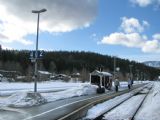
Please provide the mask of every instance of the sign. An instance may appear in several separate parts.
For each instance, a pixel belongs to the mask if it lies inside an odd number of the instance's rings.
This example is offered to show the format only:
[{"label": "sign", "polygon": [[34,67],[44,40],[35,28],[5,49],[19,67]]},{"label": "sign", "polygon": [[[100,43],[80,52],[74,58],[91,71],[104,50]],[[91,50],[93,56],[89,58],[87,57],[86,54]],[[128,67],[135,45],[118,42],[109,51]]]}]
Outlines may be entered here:
[{"label": "sign", "polygon": [[32,60],[31,58],[31,62],[34,63],[36,62],[36,59],[33,58]]},{"label": "sign", "polygon": [[[36,51],[31,51],[30,54],[30,59],[35,59],[36,57]],[[38,51],[38,54],[37,59],[39,59],[43,57],[44,53],[44,51]]]}]

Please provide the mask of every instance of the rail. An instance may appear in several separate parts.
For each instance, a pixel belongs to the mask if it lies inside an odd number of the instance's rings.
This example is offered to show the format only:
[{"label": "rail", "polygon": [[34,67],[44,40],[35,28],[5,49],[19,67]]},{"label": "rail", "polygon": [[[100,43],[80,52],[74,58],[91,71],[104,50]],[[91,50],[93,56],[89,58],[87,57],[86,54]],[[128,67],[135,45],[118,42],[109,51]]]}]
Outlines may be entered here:
[{"label": "rail", "polygon": [[[130,90],[126,89],[128,90],[121,91],[116,93],[113,93],[112,95],[101,97],[99,99],[89,103],[70,113],[71,114],[68,114],[58,119],[59,120],[75,120],[81,118],[85,116],[88,110],[89,109],[93,106],[99,103],[101,103],[108,100],[113,98],[117,96],[119,96],[123,94],[128,93],[130,91],[135,91],[135,93],[139,92],[141,90],[145,87],[146,87],[146,84],[142,84],[144,85],[142,86],[139,85],[135,87]],[[138,91],[137,89],[138,87]]]},{"label": "rail", "polygon": [[134,95],[129,97],[129,98],[126,99],[122,101],[121,102],[110,109],[106,111],[102,114],[98,116],[94,119],[92,120],[102,120],[104,115],[105,114],[106,114],[120,105],[130,99],[136,94],[140,92],[142,90],[147,87],[149,88],[149,90],[146,94],[144,98],[142,100],[137,108],[133,113],[130,118],[127,119],[132,120],[134,120],[134,118],[138,111],[142,105],[145,99],[148,95],[152,87],[152,85],[147,85],[149,86],[146,86],[142,89],[134,93]]}]

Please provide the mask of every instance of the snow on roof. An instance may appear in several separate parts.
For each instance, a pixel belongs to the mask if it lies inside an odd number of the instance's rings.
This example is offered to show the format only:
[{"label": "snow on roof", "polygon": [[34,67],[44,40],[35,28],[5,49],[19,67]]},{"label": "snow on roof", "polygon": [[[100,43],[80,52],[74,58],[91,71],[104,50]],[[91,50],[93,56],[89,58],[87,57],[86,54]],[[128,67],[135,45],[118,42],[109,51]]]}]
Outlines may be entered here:
[{"label": "snow on roof", "polygon": [[27,76],[18,76],[15,78],[19,79],[23,79]]},{"label": "snow on roof", "polygon": [[53,75],[51,76],[50,77],[50,78],[54,78],[56,76]]},{"label": "snow on roof", "polygon": [[1,75],[0,73],[0,77],[3,77],[2,73]]},{"label": "snow on roof", "polygon": [[16,73],[19,71],[12,71],[0,70],[0,72],[7,72],[12,73],[10,72]]},{"label": "snow on roof", "polygon": [[41,74],[43,74],[50,75],[51,73],[47,71],[37,71]]},{"label": "snow on roof", "polygon": [[105,76],[112,76],[112,74],[108,72],[101,72],[97,70],[94,71],[90,74],[92,75]]},{"label": "snow on roof", "polygon": [[79,73],[74,73],[71,75],[75,75],[79,76],[81,74]]}]

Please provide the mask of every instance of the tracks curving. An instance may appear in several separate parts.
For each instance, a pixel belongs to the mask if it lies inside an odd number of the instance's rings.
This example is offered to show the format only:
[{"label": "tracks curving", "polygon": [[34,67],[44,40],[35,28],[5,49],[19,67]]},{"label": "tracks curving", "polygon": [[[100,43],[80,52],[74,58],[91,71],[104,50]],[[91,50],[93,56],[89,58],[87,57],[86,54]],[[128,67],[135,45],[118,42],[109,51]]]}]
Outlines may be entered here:
[{"label": "tracks curving", "polygon": [[[60,117],[58,120],[69,120],[73,119],[71,120],[76,120],[85,116],[88,110],[89,109],[95,105],[111,99],[116,97],[122,95],[131,91],[133,91],[134,94],[138,92],[143,89],[146,85],[147,84],[143,84],[143,85],[134,86],[131,90],[126,89],[126,90],[115,93],[110,94],[106,95],[107,94],[101,95],[102,96],[96,99],[94,97],[94,99],[87,102],[88,103],[82,106],[70,113],[65,115],[65,116]],[[133,95],[132,93],[131,96],[128,97],[134,96]]]},{"label": "tracks curving", "polygon": [[[151,83],[150,85],[149,85],[145,87],[141,90],[137,92],[132,96],[119,103],[113,107],[106,111],[102,114],[91,120],[108,120],[112,119],[113,120],[120,119],[124,120],[122,119],[134,120],[134,118],[137,113],[141,107],[144,101],[148,95],[152,87]],[[136,101],[136,98],[138,100],[136,105],[132,106],[129,106],[133,108],[129,109],[128,110],[127,112],[129,113],[129,112],[131,113],[127,115],[127,113],[124,113],[122,112],[118,114],[118,111],[121,111],[123,107],[127,104],[127,100],[129,104],[130,100],[131,102],[131,98],[133,100],[135,99]],[[144,91],[147,89],[148,89],[148,91]],[[136,97],[137,95],[137,98]],[[131,111],[133,112],[130,112]]]}]

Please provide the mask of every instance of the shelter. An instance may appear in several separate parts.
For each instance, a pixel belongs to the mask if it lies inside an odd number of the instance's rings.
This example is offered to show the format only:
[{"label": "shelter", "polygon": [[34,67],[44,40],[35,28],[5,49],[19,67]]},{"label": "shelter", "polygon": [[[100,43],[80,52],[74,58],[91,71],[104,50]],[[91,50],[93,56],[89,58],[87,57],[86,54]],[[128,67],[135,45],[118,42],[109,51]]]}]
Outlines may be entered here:
[{"label": "shelter", "polygon": [[96,70],[91,73],[90,74],[90,83],[93,84],[100,86],[100,87],[103,86],[107,89],[111,89],[112,85],[112,74],[108,72],[101,72],[97,70]]},{"label": "shelter", "polygon": [[38,71],[39,75],[39,80],[42,81],[49,80],[51,75],[51,73],[47,71]]}]

